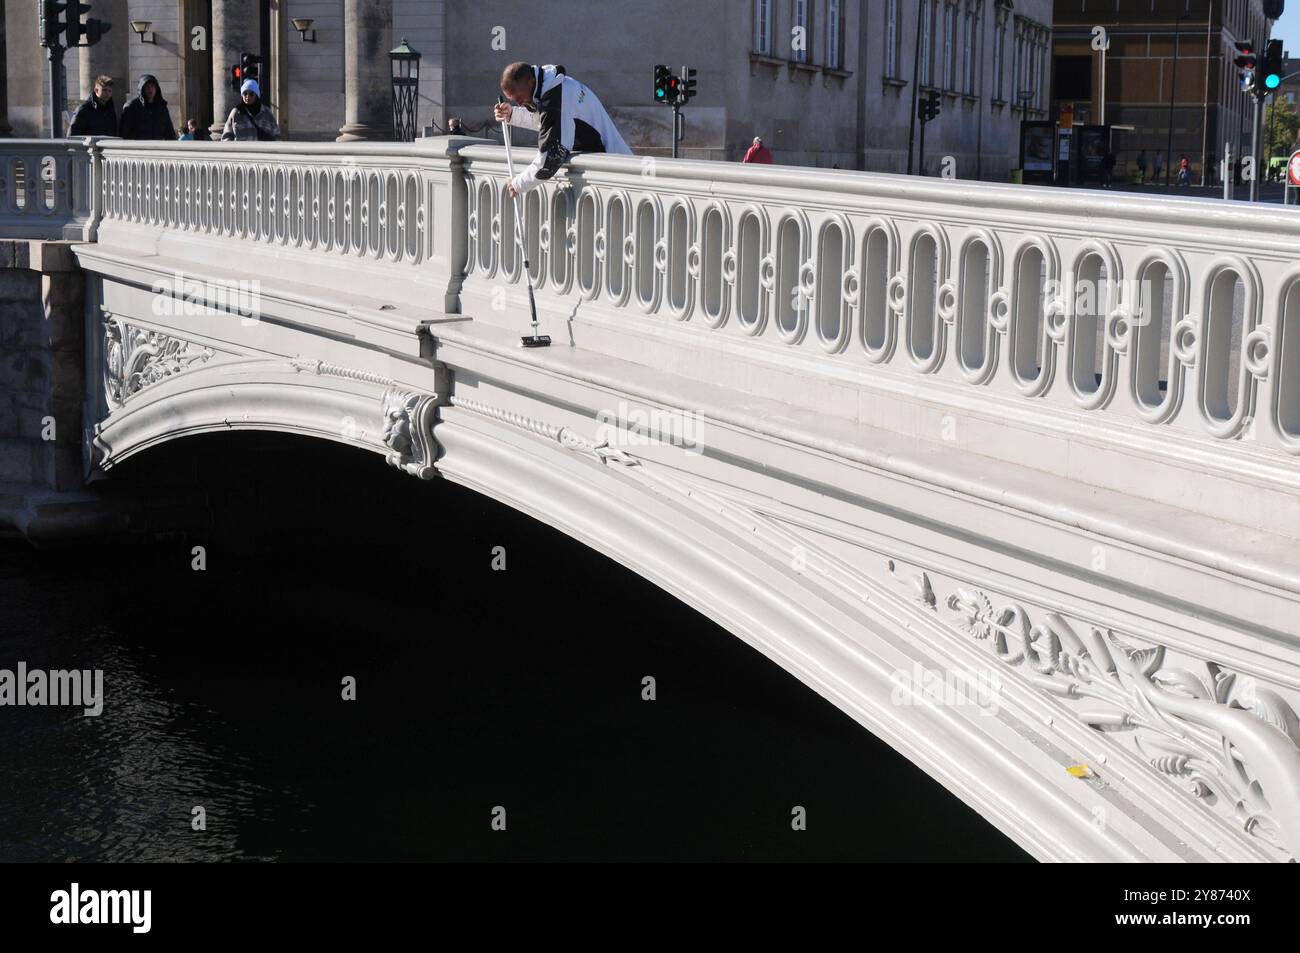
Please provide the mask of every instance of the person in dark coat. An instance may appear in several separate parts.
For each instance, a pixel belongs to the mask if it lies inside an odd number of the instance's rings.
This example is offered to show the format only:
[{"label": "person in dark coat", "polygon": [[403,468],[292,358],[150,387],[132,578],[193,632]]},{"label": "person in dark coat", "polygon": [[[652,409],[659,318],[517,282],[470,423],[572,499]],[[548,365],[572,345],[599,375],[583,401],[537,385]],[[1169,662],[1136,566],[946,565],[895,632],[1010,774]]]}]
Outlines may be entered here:
[{"label": "person in dark coat", "polygon": [[150,74],[143,74],[139,81],[139,94],[124,107],[118,125],[118,134],[125,139],[177,141],[177,136],[166,102],[163,98],[156,78]]},{"label": "person in dark coat", "polygon": [[118,136],[118,118],[113,100],[114,82],[110,76],[101,75],[96,78],[91,95],[78,108],[73,118],[69,131],[69,136]]}]

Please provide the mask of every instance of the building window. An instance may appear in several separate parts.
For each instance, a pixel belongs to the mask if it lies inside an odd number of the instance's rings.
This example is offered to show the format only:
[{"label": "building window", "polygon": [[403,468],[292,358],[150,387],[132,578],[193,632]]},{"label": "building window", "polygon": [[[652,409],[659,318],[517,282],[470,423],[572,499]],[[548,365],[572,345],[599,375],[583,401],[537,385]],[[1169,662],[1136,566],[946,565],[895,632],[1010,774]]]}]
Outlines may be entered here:
[{"label": "building window", "polygon": [[1020,101],[1019,92],[1023,89],[1022,80],[1022,27],[1017,19],[1012,36],[1013,43],[1012,56],[1011,85],[1009,91],[1009,97],[1016,105],[1025,105]]},{"label": "building window", "polygon": [[921,49],[920,84],[924,86],[933,86],[933,38],[934,0],[922,0],[922,28]]},{"label": "building window", "polygon": [[841,0],[827,0],[826,8],[827,16],[827,28],[826,65],[833,69],[841,69],[843,61],[842,49],[843,27],[842,17],[843,13]]},{"label": "building window", "polygon": [[758,53],[771,56],[773,28],[772,17],[773,12],[772,5],[775,0],[755,0],[754,50]]},{"label": "building window", "polygon": [[1040,26],[1037,40],[1038,60],[1038,67],[1035,79],[1035,95],[1036,108],[1041,111],[1046,110],[1045,96],[1048,86],[1048,79],[1047,72],[1049,48],[1048,43],[1048,32]]},{"label": "building window", "polygon": [[943,89],[948,90],[954,89],[955,26],[955,8],[950,4],[945,4],[944,18],[943,75]]},{"label": "building window", "polygon": [[974,14],[969,7],[965,10],[964,17],[963,44],[963,92],[969,96],[974,93]]},{"label": "building window", "polygon": [[885,0],[885,15],[886,19],[884,35],[885,43],[885,75],[889,77],[898,77],[898,51],[899,41],[898,18],[898,0]]},{"label": "building window", "polygon": [[[796,62],[806,63],[811,61],[810,1],[811,0],[793,0],[792,37],[792,48],[791,59]],[[796,27],[799,31],[800,42],[795,46],[795,35],[793,31]]]},{"label": "building window", "polygon": [[997,11],[994,33],[993,60],[994,92],[994,98],[1002,101],[1006,100],[1005,78],[1004,74],[1005,66],[1005,49],[1008,18],[1007,8],[1000,3]]}]

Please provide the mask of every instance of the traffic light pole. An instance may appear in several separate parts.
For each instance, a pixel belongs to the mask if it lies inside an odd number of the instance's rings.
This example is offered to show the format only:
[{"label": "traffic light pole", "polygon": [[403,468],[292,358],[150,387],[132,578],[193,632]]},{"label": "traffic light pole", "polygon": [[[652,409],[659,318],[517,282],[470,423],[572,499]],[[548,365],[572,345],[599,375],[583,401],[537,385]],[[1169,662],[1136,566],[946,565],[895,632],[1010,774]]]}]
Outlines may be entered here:
[{"label": "traffic light pole", "polygon": [[678,143],[683,136],[680,129],[681,125],[681,108],[679,103],[673,103],[672,108],[673,119],[672,130],[672,149],[671,156],[675,159],[679,157],[678,148]]},{"label": "traffic light pole", "polygon": [[64,47],[53,45],[48,47],[49,74],[50,139],[62,138],[62,114],[66,98],[63,89],[65,77],[63,66]]},{"label": "traffic light pole", "polygon": [[1251,150],[1252,162],[1251,176],[1249,192],[1249,201],[1253,203],[1258,200],[1259,158],[1259,136],[1261,116],[1261,97],[1255,93],[1252,97],[1254,101],[1252,124],[1252,146]]},{"label": "traffic light pole", "polygon": [[918,174],[923,176],[926,174],[924,162],[925,156],[925,151],[926,131],[928,124],[928,119],[921,119],[920,124],[920,138],[919,151]]}]

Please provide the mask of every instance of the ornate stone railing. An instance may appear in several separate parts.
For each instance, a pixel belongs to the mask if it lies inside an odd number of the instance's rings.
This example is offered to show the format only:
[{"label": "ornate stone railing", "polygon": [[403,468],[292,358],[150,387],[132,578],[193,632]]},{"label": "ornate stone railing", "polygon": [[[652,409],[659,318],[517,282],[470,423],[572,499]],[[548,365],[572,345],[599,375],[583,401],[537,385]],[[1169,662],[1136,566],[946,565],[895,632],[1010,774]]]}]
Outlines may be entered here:
[{"label": "ornate stone railing", "polygon": [[[1300,260],[1300,212],[1276,206],[706,162],[583,156],[524,199],[524,233],[544,322],[576,318],[584,330],[580,346],[823,413],[1204,512],[1300,535]],[[110,139],[89,147],[103,181],[88,218],[100,219],[103,240],[179,260],[202,261],[336,292],[467,314],[482,322],[523,328],[523,282],[502,148],[464,139],[433,139],[414,144],[136,143]],[[1241,493],[1243,479],[1260,492]]]},{"label": "ornate stone railing", "polygon": [[61,140],[5,140],[0,148],[0,238],[92,240],[94,227],[93,212],[97,205],[98,191],[92,179],[92,137]]},{"label": "ornate stone railing", "polygon": [[[774,359],[822,367],[832,379],[888,378],[896,389],[937,386],[1097,418],[1300,454],[1300,215],[1290,209],[1216,201],[1029,188],[819,170],[741,168],[710,162],[614,159],[596,155],[526,197],[526,232],[535,283],[544,294],[645,320],[666,319],[705,338],[758,346]],[[467,282],[522,282],[511,203],[502,199],[503,150],[477,146],[462,150],[469,183]]]}]

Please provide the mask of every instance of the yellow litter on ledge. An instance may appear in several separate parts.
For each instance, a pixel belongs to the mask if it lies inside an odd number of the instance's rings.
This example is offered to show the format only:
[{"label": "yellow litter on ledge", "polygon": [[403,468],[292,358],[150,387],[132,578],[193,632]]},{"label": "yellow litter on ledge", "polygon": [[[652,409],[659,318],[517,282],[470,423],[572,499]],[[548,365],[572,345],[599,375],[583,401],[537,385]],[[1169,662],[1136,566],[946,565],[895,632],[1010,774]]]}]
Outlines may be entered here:
[{"label": "yellow litter on ledge", "polygon": [[1096,776],[1089,766],[1085,764],[1076,764],[1070,766],[1066,769],[1068,774],[1076,778],[1088,778]]}]

